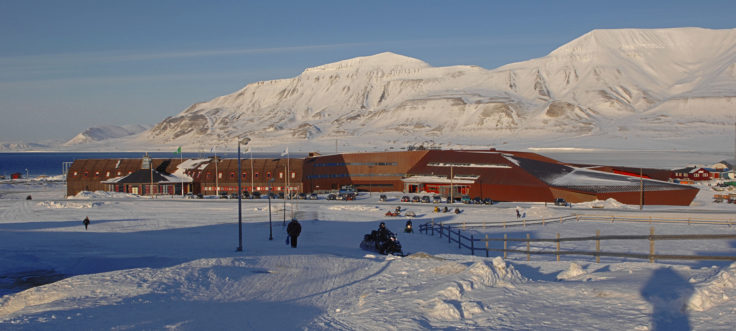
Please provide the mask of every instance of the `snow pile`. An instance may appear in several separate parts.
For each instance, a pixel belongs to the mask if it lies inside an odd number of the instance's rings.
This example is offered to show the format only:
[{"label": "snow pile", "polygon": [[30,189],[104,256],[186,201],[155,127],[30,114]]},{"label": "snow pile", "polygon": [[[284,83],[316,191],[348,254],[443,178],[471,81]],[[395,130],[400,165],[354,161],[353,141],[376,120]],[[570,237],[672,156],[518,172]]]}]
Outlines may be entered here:
[{"label": "snow pile", "polygon": [[104,202],[85,202],[49,201],[44,201],[37,204],[40,207],[53,209],[66,208],[75,208],[79,209],[90,208],[98,207],[104,205]]},{"label": "snow pile", "polygon": [[687,309],[695,311],[704,311],[721,304],[728,302],[730,299],[726,292],[732,292],[732,295],[736,295],[736,264],[735,262],[726,269],[720,272],[711,280],[696,287],[695,292],[690,298],[687,304]]},{"label": "snow pile", "polygon": [[141,196],[133,194],[117,192],[95,191],[94,192],[86,191],[81,191],[76,195],[67,197],[67,199],[118,199],[133,198],[137,198]]},{"label": "snow pile", "polygon": [[486,261],[476,262],[468,268],[467,272],[470,276],[471,286],[476,287],[474,286],[480,285],[488,287],[505,287],[514,288],[513,283],[525,282],[528,280],[518,272],[513,266],[509,265],[500,257],[495,257],[490,264]]},{"label": "snow pile", "polygon": [[610,198],[606,200],[597,200],[585,202],[577,203],[574,204],[575,207],[598,208],[613,209],[632,209],[639,208],[636,206],[623,204],[614,199],[615,198]]},{"label": "snow pile", "polygon": [[350,205],[339,205],[335,206],[331,206],[327,208],[330,210],[337,211],[358,211],[362,212],[367,211],[375,211],[380,210],[380,208],[376,206],[370,206]]},{"label": "snow pile", "polygon": [[573,262],[571,262],[569,268],[566,270],[558,274],[557,277],[558,280],[568,280],[576,278],[582,275],[584,275],[588,273],[582,269],[581,266]]}]

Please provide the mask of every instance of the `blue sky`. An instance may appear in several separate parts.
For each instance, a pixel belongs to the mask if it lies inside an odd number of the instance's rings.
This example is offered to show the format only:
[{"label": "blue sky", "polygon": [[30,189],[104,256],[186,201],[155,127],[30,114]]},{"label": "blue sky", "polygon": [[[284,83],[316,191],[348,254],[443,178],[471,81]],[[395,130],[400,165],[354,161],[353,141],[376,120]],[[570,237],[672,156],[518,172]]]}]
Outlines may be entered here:
[{"label": "blue sky", "polygon": [[154,124],[185,109],[191,104],[234,92],[251,82],[297,76],[306,68],[354,57],[389,51],[423,60],[434,66],[476,65],[491,69],[505,64],[539,57],[593,29],[618,28],[660,28],[689,26],[719,29],[736,27],[736,1],[311,1],[185,1],[177,0],[77,1],[0,0],[0,133],[0,142],[17,141],[67,140],[88,127],[115,124]]}]

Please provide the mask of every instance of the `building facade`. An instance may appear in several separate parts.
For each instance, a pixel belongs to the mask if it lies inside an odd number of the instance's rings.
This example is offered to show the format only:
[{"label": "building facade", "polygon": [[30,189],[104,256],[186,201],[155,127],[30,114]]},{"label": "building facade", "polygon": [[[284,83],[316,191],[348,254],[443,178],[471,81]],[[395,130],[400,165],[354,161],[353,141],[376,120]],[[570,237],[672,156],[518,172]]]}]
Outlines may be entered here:
[{"label": "building facade", "polygon": [[[640,176],[633,169],[608,167],[584,167],[567,164],[533,153],[492,150],[431,150],[323,155],[314,154],[304,158],[242,159],[239,172],[237,159],[212,158],[197,160],[157,159],[152,160],[152,171],[158,172],[161,177],[149,182],[150,188],[146,191],[141,174],[135,179],[133,175],[142,168],[142,159],[98,160],[78,160],[73,163],[68,176],[68,195],[84,190],[121,190],[132,194],[131,188],[138,185],[138,194],[169,194],[188,193],[208,195],[237,193],[239,177],[244,192],[270,192],[288,194],[333,192],[348,184],[360,191],[383,192],[403,192],[409,194],[436,194],[447,198],[476,197],[498,201],[551,202],[560,197],[572,203],[613,198],[625,204],[690,205],[699,189],[656,179],[670,175],[663,170],[649,169]],[[176,183],[180,183],[178,192]]]}]

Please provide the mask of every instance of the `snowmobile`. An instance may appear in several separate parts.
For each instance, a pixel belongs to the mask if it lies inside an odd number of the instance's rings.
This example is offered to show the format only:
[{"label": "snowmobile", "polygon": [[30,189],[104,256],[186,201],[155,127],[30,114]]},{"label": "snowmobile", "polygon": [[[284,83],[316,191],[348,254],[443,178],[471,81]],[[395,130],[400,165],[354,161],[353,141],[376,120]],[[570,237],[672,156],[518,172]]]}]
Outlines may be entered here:
[{"label": "snowmobile", "polygon": [[386,212],[385,216],[394,217],[400,216],[400,213],[398,212],[393,212],[390,211]]},{"label": "snowmobile", "polygon": [[396,239],[396,235],[388,230],[388,236],[384,238],[380,238],[378,231],[374,230],[369,234],[364,235],[364,240],[359,244],[362,249],[379,253],[385,255],[393,255],[404,256],[400,242]]}]

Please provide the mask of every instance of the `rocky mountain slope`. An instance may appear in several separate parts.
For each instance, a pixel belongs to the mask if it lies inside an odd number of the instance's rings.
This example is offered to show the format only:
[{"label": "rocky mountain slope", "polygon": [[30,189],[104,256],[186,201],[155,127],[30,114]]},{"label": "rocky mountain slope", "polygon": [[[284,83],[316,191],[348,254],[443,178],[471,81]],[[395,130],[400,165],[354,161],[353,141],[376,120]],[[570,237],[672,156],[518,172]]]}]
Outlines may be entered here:
[{"label": "rocky mountain slope", "polygon": [[93,127],[87,129],[64,143],[63,146],[71,146],[96,142],[104,140],[124,137],[134,135],[150,129],[150,126],[134,124],[135,125],[124,125],[122,126],[112,125]]},{"label": "rocky mountain slope", "polygon": [[237,92],[193,105],[179,114],[167,118],[139,136],[139,140],[176,145],[233,144],[237,136],[249,136],[256,145],[310,144],[328,146],[337,140],[346,141],[352,146],[402,146],[420,144],[449,147],[461,145],[497,145],[519,143],[553,146],[560,145],[593,146],[649,143],[669,147],[717,142],[733,143],[732,131],[736,104],[736,29],[714,30],[696,28],[594,30],[560,47],[544,57],[507,65],[491,70],[473,66],[433,67],[420,60],[391,53],[355,58],[307,69],[297,77],[249,84]]}]

